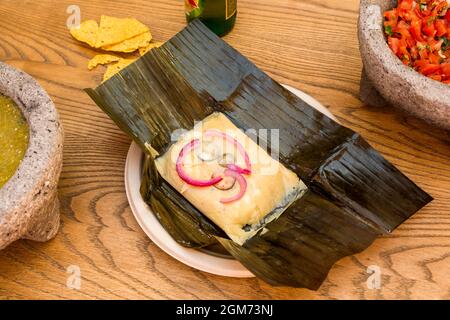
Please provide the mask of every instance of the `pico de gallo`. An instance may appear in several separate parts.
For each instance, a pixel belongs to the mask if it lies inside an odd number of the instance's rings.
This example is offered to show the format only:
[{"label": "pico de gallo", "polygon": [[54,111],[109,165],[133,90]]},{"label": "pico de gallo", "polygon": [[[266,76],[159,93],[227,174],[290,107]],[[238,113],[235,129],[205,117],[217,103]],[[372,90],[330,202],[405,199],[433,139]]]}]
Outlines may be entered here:
[{"label": "pico de gallo", "polygon": [[389,46],[397,57],[406,65],[411,67],[425,76],[450,85],[450,16],[449,3],[445,0],[399,0],[397,7],[384,13],[384,27],[387,40]]}]

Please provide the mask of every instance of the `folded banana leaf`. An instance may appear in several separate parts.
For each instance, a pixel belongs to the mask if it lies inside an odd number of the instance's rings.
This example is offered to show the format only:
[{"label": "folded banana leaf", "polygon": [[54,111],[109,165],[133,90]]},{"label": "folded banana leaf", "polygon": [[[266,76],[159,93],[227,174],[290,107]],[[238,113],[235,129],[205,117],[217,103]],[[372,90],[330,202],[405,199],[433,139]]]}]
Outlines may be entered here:
[{"label": "folded banana leaf", "polygon": [[280,218],[267,225],[265,232],[248,240],[242,247],[225,238],[219,238],[220,243],[237,259],[257,276],[270,284],[309,288],[314,290],[318,289],[335,262],[343,257],[362,251],[370,245],[379,233],[372,226],[357,218],[353,213],[349,212],[322,196],[310,190],[293,205],[288,208]]},{"label": "folded banana leaf", "polygon": [[[195,21],[159,48],[154,49],[110,79],[94,89],[85,89],[92,98],[146,153],[141,191],[143,197],[164,227],[179,244],[188,247],[199,248],[219,242],[237,259],[258,277],[271,284],[317,289],[324,280],[333,264],[342,257],[362,251],[370,245],[378,235],[388,233],[433,199],[387,161],[355,132],[336,123],[285,89],[238,52],[212,33],[200,21]],[[279,161],[298,175],[308,186],[308,192],[297,200],[277,219],[267,224],[264,229],[241,246],[230,240],[223,231],[194,207],[176,190],[162,178],[156,168],[154,159],[165,152],[175,141],[173,134],[180,129],[192,129],[196,121],[200,121],[215,111],[223,112],[240,130],[279,129]]]}]

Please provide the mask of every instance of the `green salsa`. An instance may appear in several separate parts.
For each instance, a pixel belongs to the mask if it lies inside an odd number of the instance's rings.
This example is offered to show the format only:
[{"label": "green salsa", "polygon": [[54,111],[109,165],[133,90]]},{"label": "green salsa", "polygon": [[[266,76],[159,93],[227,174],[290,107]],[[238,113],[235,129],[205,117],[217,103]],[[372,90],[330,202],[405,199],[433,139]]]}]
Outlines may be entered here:
[{"label": "green salsa", "polygon": [[19,108],[15,102],[10,98],[0,94],[0,188],[13,176],[24,156],[28,146],[29,136],[29,132],[27,123]]}]

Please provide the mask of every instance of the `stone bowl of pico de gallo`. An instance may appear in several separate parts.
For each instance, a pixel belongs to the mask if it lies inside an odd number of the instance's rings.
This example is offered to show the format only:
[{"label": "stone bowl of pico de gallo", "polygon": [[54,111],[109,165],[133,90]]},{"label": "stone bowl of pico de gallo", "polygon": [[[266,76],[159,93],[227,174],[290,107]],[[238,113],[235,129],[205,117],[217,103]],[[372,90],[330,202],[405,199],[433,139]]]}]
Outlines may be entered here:
[{"label": "stone bowl of pico de gallo", "polygon": [[366,103],[372,105],[380,105],[386,102],[402,109],[409,114],[450,131],[450,9],[448,0],[360,0],[360,14],[358,24],[358,33],[361,55],[363,63],[363,72],[361,83],[361,99]]}]

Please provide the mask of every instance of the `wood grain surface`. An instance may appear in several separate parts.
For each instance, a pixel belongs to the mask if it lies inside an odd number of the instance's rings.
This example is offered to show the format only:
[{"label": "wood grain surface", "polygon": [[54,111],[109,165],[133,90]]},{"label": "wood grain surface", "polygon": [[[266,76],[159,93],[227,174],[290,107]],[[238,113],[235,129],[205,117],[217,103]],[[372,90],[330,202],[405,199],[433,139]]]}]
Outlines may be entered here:
[{"label": "wood grain surface", "polygon": [[[136,17],[149,26],[156,40],[165,41],[185,26],[183,0],[132,0],[122,1],[100,0],[0,0],[0,59],[31,74],[42,84],[57,105],[65,130],[64,165],[59,189],[62,223],[58,237],[47,243],[19,241],[0,252],[0,299],[123,299],[208,299],[213,298],[266,299],[393,299],[450,298],[450,133],[433,128],[390,107],[374,108],[362,105],[358,98],[361,65],[356,34],[359,0],[238,0],[238,19],[234,31],[224,39],[231,44],[277,80],[303,90],[315,97],[333,112],[341,123],[360,133],[377,149],[420,186],[434,197],[434,201],[415,215],[389,236],[381,238],[363,253],[343,259],[336,264],[318,292],[301,289],[276,288],[256,279],[234,279],[207,274],[183,265],[163,252],[151,242],[137,224],[127,203],[124,186],[124,165],[130,141],[81,89],[100,83],[103,70],[87,71],[87,62],[95,52],[71,38],[66,26],[67,7],[73,3],[80,6],[83,19],[98,19],[101,14]],[[74,265],[81,268],[81,289],[69,289],[66,285],[68,278],[67,268]],[[382,275],[380,289],[370,289],[366,283],[369,276],[368,266],[379,266]]]}]

